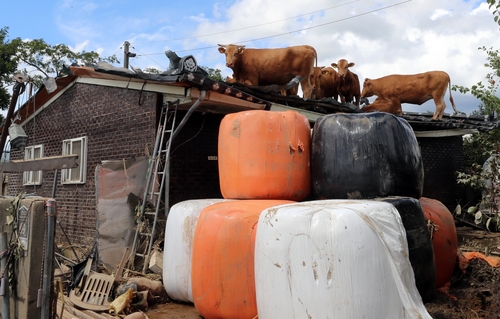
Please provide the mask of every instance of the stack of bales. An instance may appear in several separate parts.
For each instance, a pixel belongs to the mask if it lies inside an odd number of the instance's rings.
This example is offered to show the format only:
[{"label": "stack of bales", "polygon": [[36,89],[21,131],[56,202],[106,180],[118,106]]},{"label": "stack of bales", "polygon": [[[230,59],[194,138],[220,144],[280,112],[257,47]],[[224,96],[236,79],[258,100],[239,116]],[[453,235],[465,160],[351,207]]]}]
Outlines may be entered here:
[{"label": "stack of bales", "polygon": [[[427,218],[437,225],[446,213],[432,205],[427,209],[433,213],[423,215],[427,201],[420,201],[423,183],[423,168],[417,141],[408,123],[402,119],[387,113],[335,114],[322,117],[315,124],[312,136],[308,119],[296,112],[247,111],[227,115],[221,122],[219,133],[219,171],[221,192],[225,198],[189,201],[176,204],[170,209],[165,236],[164,284],[168,294],[174,299],[192,302],[204,318],[254,318],[306,317],[314,313],[318,316],[352,318],[373,315],[388,318],[411,312],[428,316],[421,299],[430,300],[436,287],[436,273],[446,281],[452,272],[439,270],[455,263],[450,253],[443,264],[436,268],[434,253],[439,248],[429,234]],[[446,235],[456,255],[456,233],[436,227]],[[448,224],[442,228],[455,230]]]}]

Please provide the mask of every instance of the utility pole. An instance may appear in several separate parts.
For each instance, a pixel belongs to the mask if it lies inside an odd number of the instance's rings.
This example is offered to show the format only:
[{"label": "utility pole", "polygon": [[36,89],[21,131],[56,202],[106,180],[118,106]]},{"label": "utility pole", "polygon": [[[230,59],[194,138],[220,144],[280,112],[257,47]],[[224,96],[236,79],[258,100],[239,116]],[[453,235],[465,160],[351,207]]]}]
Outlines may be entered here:
[{"label": "utility pole", "polygon": [[130,57],[134,57],[137,55],[134,53],[129,52],[130,44],[128,41],[125,41],[124,44],[124,68],[129,68],[129,59]]},{"label": "utility pole", "polygon": [[3,150],[5,145],[8,133],[8,130],[11,124],[11,119],[19,96],[24,92],[25,88],[25,81],[28,81],[21,75],[16,75],[12,78],[16,81],[13,88],[13,92],[10,105],[5,119],[2,132],[0,138],[0,159],[3,154]]}]

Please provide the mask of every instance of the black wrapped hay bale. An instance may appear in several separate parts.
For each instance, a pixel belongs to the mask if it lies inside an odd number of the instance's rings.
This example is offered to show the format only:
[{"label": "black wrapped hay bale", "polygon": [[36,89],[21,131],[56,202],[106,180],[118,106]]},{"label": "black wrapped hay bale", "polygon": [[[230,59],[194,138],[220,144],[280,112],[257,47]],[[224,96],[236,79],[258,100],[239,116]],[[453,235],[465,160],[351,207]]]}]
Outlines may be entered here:
[{"label": "black wrapped hay bale", "polygon": [[397,209],[401,217],[402,222],[405,229],[409,253],[409,258],[414,274],[416,286],[424,302],[427,302],[433,299],[436,289],[436,268],[432,240],[427,225],[427,221],[422,207],[418,199],[406,197],[387,197],[385,198],[377,198],[376,200],[390,203]]},{"label": "black wrapped hay bale", "polygon": [[312,137],[311,166],[311,178],[316,196],[320,199],[368,199],[378,197],[396,196],[421,197],[423,188],[423,168],[421,155],[417,140],[411,127],[404,119],[388,113],[377,112],[358,114],[332,114],[319,118],[315,124]]}]

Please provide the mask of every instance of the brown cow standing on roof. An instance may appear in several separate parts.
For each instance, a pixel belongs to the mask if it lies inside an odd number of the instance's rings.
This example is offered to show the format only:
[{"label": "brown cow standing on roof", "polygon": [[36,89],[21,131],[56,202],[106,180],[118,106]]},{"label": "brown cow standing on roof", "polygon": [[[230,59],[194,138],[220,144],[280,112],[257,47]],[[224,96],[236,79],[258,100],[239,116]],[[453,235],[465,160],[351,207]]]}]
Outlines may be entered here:
[{"label": "brown cow standing on roof", "polygon": [[355,65],[354,61],[349,63],[346,59],[341,59],[336,63],[332,63],[331,65],[338,70],[339,81],[338,82],[338,92],[340,96],[342,103],[351,103],[355,100],[354,104],[359,107],[360,101],[360,86],[358,76],[354,73],[349,70],[349,67],[353,67]]},{"label": "brown cow standing on roof", "polygon": [[339,79],[337,71],[331,67],[315,67],[311,76],[311,83],[313,87],[312,99],[320,100],[327,97],[331,97],[337,100],[338,98],[338,85]]},{"label": "brown cow standing on roof", "polygon": [[458,112],[455,106],[451,93],[451,88],[450,77],[446,72],[440,71],[432,71],[413,75],[391,75],[375,79],[365,79],[362,92],[361,97],[369,97],[377,94],[377,98],[373,103],[362,108],[362,111],[369,112],[377,110],[395,114],[401,116],[402,112],[401,103],[407,103],[420,105],[433,98],[436,106],[436,110],[432,118],[433,120],[442,119],[446,105],[444,101],[444,96],[448,87],[450,91],[450,101],[455,112]]},{"label": "brown cow standing on roof", "polygon": [[226,56],[226,66],[232,69],[234,80],[238,82],[253,86],[280,85],[286,85],[296,76],[300,76],[302,79],[300,83],[303,93],[303,98],[310,98],[313,89],[310,80],[310,76],[317,60],[317,55],[316,50],[312,47],[307,45],[293,46],[285,48],[263,49],[248,49],[243,45],[219,45],[218,51]]}]

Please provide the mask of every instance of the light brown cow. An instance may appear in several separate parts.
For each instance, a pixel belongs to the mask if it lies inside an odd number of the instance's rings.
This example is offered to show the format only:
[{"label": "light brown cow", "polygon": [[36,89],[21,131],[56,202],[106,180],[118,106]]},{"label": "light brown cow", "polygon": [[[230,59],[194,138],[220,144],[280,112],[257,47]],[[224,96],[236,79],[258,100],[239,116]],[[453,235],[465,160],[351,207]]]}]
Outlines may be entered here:
[{"label": "light brown cow", "polygon": [[420,105],[433,98],[436,108],[432,120],[442,119],[446,105],[444,101],[444,96],[448,87],[450,94],[450,101],[455,113],[458,112],[455,106],[451,93],[451,88],[450,77],[446,72],[440,71],[431,71],[413,75],[391,75],[375,79],[365,79],[362,92],[360,97],[369,97],[375,95],[378,97],[373,103],[362,108],[362,112],[370,112],[376,110],[383,111],[401,116],[402,112],[401,103],[407,103]]},{"label": "light brown cow", "polygon": [[234,80],[241,83],[252,86],[281,85],[285,85],[296,76],[300,76],[302,79],[300,83],[303,93],[303,98],[311,98],[312,86],[310,83],[310,76],[317,60],[317,55],[316,50],[312,47],[307,45],[293,46],[285,48],[263,49],[255,49],[247,48],[243,45],[219,45],[218,51],[226,56],[226,66],[232,69]]},{"label": "light brown cow", "polygon": [[313,86],[313,92],[311,98],[313,99],[320,100],[326,97],[333,97],[336,101],[338,98],[338,83],[339,79],[337,71],[331,67],[315,67],[311,76],[311,83]]},{"label": "light brown cow", "polygon": [[349,63],[346,59],[341,59],[336,63],[332,63],[331,65],[338,70],[339,81],[338,82],[338,93],[340,97],[342,103],[352,103],[354,99],[354,104],[359,107],[360,101],[360,87],[358,75],[348,70],[355,65],[354,61]]}]

